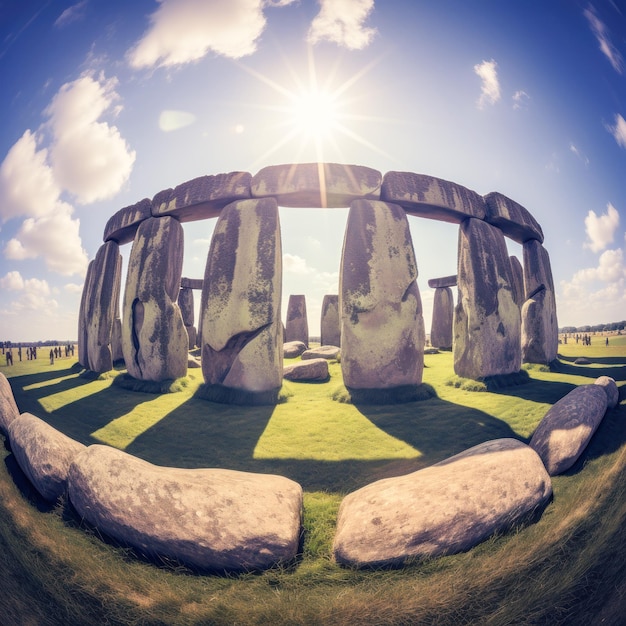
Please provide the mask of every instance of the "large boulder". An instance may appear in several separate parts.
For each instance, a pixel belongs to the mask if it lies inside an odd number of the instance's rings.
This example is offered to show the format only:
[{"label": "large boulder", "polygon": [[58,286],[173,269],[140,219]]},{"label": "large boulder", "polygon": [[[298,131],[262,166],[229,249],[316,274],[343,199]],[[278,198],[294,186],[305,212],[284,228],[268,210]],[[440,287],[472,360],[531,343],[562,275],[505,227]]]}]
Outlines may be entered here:
[{"label": "large boulder", "polygon": [[605,414],[608,402],[606,393],[601,385],[590,384],[578,386],[552,406],[538,425],[529,444],[541,457],[548,472],[552,476],[560,474],[571,468],[585,449]]},{"label": "large boulder", "polygon": [[320,325],[321,335],[321,344],[326,345],[341,346],[341,326],[339,306],[339,296],[334,294],[324,296],[322,304]]},{"label": "large boulder", "polygon": [[498,192],[493,192],[484,196],[486,207],[486,213],[485,220],[497,227],[506,235],[518,243],[522,244],[528,240],[533,239],[543,242],[544,236],[540,225],[525,207]]},{"label": "large boulder", "polygon": [[291,341],[283,343],[283,354],[285,358],[295,358],[301,355],[307,348],[304,342],[300,341]]},{"label": "large boulder", "polygon": [[0,432],[5,435],[8,434],[8,429],[11,423],[20,415],[11,386],[6,376],[0,372]]},{"label": "large boulder", "polygon": [[605,390],[607,397],[607,407],[611,409],[616,407],[619,402],[619,390],[617,386],[616,382],[613,378],[606,376],[601,376],[593,383],[600,386]]},{"label": "large boulder", "polygon": [[66,493],[67,487],[67,478],[70,465],[76,456],[87,447],[82,444],[68,437],[39,418],[29,413],[23,413],[12,422],[9,427],[9,435],[12,451],[19,466],[40,495],[47,501],[53,502]]},{"label": "large boulder", "polygon": [[206,385],[220,385],[228,388],[252,392],[268,392],[279,389],[282,383],[282,326],[280,318],[282,279],[282,260],[278,206],[273,198],[237,201],[224,208],[216,224],[207,260],[202,299],[202,369]]},{"label": "large boulder", "polygon": [[342,366],[343,379],[346,387],[356,389],[386,389],[400,386],[421,384],[422,379],[425,336],[421,300],[416,280],[418,273],[412,241],[406,214],[399,205],[358,199],[352,203],[348,217],[343,249],[340,278]]},{"label": "large boulder", "polygon": [[303,493],[300,485],[284,477],[219,469],[183,469],[157,466],[113,448],[100,445],[92,445],[74,459],[69,471],[69,497],[78,514],[103,533],[148,555],[164,556],[203,570],[258,570],[293,559],[297,554],[300,535]]},{"label": "large boulder", "polygon": [[328,360],[334,360],[338,359],[341,351],[338,346],[330,345],[322,345],[315,348],[311,348],[302,353],[301,358],[304,360],[322,358]]},{"label": "large boulder", "polygon": [[438,287],[435,289],[430,338],[430,342],[433,347],[445,349],[451,349],[453,344],[453,330],[454,300],[452,290],[447,287]]},{"label": "large boulder", "polygon": [[306,300],[305,295],[290,295],[287,308],[285,330],[285,342],[302,341],[308,348],[309,340],[308,321],[307,317]]},{"label": "large boulder", "polygon": [[151,217],[151,200],[146,198],[135,204],[123,208],[118,211],[108,220],[104,230],[103,241],[114,241],[120,245],[132,242],[139,226],[143,221]]},{"label": "large boulder", "polygon": [[179,292],[183,258],[183,230],[181,224],[171,217],[152,218],[143,221],[138,229],[131,251],[125,288],[123,324],[123,354],[128,373],[134,378],[151,381],[161,381],[185,376],[187,371],[187,356],[189,341],[177,302]]},{"label": "large boulder", "polygon": [[514,301],[510,263],[503,235],[498,229],[483,221],[471,218],[461,224],[459,231],[458,256],[458,300],[454,315],[454,339],[453,343],[454,369],[457,375],[475,380],[494,375],[502,375],[519,372],[521,365],[520,330],[520,309]]},{"label": "large boulder", "polygon": [[538,455],[522,442],[508,438],[486,442],[437,464],[407,475],[376,481],[346,496],[340,506],[333,549],[336,560],[340,563],[358,567],[371,566],[399,565],[410,559],[424,559],[468,550],[494,533],[508,530],[544,506],[552,494],[551,481]]},{"label": "large boulder", "polygon": [[327,163],[300,163],[269,166],[262,169],[252,178],[251,189],[252,197],[274,197],[281,206],[290,207],[315,207],[328,208],[349,206],[352,200],[363,197],[379,199],[382,176],[378,171],[361,166]]},{"label": "large boulder", "polygon": [[329,378],[328,361],[323,358],[308,359],[310,360],[301,361],[287,365],[283,369],[283,377],[288,380],[295,381],[325,381]]}]

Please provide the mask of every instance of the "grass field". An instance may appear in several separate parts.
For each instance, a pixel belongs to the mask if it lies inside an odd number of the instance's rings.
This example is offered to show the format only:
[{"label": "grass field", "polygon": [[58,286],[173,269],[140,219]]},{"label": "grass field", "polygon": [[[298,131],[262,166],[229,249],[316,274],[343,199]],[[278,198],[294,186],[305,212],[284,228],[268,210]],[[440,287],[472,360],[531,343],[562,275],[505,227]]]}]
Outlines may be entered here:
[{"label": "grass field", "polygon": [[[394,570],[360,571],[337,566],[330,557],[337,509],[344,494],[379,478],[412,472],[494,437],[515,437],[526,442],[549,407],[577,385],[593,382],[599,375],[610,375],[624,388],[626,377],[626,336],[612,336],[608,348],[598,336],[591,347],[570,343],[561,346],[556,371],[530,366],[530,383],[493,392],[466,391],[447,384],[453,377],[451,352],[425,356],[424,380],[437,394],[428,400],[400,405],[377,406],[342,404],[330,398],[341,385],[340,364],[331,364],[331,381],[323,384],[285,383],[288,401],[275,406],[250,408],[215,404],[193,396],[202,382],[201,370],[190,370],[182,392],[156,395],[131,392],[114,385],[112,375],[97,380],[83,375],[72,359],[25,361],[1,369],[10,379],[20,411],[33,413],[82,443],[106,443],[158,464],[185,467],[219,467],[285,475],[301,483],[305,491],[303,552],[295,564],[256,575],[198,576],[172,564],[154,564],[137,559],[126,549],[110,545],[81,528],[68,502],[49,508],[32,492],[6,448],[4,468],[0,472],[0,569],[4,578],[0,601],[0,623],[14,624],[436,624],[481,623],[619,624],[626,603],[626,407],[622,387],[619,408],[609,411],[582,459],[567,474],[553,479],[554,499],[537,524],[488,541],[468,552]],[[587,366],[573,363],[579,355],[593,362]]]}]

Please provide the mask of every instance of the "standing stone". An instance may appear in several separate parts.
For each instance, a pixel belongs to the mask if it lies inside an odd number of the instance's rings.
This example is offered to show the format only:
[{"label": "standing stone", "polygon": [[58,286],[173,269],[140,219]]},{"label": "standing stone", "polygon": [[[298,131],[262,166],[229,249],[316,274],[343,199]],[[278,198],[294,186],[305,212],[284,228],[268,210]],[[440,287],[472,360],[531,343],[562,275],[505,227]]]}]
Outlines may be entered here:
[{"label": "standing stone", "polygon": [[520,332],[520,311],[513,297],[511,267],[503,235],[500,230],[480,220],[471,218],[461,224],[459,231],[458,260],[458,300],[454,316],[454,337],[453,348],[455,373],[460,376],[477,380],[484,377],[519,372],[521,365]]},{"label": "standing stone", "polygon": [[422,380],[425,335],[421,300],[416,280],[418,273],[407,217],[403,209],[398,205],[379,201],[357,200],[352,203],[348,217],[343,248],[340,278],[341,316],[342,372],[346,387],[356,389],[385,389],[407,385],[419,385]]},{"label": "standing stone", "polygon": [[524,271],[524,281],[526,300],[522,309],[522,356],[524,362],[548,364],[556,359],[558,348],[558,327],[554,287],[549,255],[547,251],[538,240],[528,240],[523,247]]},{"label": "standing stone", "polygon": [[189,288],[184,287],[179,291],[178,302],[183,320],[189,339],[189,349],[193,349],[196,344],[196,330],[194,326],[195,317],[194,306],[194,301],[193,290]]},{"label": "standing stone", "polygon": [[453,342],[453,331],[454,300],[452,291],[450,287],[439,287],[435,290],[430,339],[431,345],[435,347],[448,350],[452,348]]},{"label": "standing stone", "polygon": [[237,201],[224,208],[216,224],[208,256],[203,286],[203,300],[206,304],[202,311],[202,370],[207,386],[218,385],[233,389],[254,392],[278,391],[282,383],[283,364],[282,353],[283,336],[280,315],[282,279],[282,260],[278,206],[273,198]]},{"label": "standing stone", "polygon": [[85,369],[89,369],[87,330],[87,303],[90,297],[90,293],[94,277],[94,260],[89,262],[84,282],[83,289],[81,296],[78,319],[78,362]]},{"label": "standing stone", "polygon": [[309,342],[309,337],[306,304],[306,300],[304,295],[290,295],[288,303],[285,330],[285,342],[296,341],[302,341],[308,348]]},{"label": "standing stone", "polygon": [[187,368],[188,338],[179,308],[176,302],[180,286],[183,258],[183,228],[173,217],[148,218],[139,225],[130,255],[124,300],[123,331],[123,352],[128,374],[141,380],[162,381],[186,376]]},{"label": "standing stone", "polygon": [[524,286],[524,279],[523,270],[519,260],[516,256],[509,256],[510,266],[511,264],[513,295],[516,303],[520,308],[523,304],[525,299]]},{"label": "standing stone", "polygon": [[119,316],[119,298],[122,258],[119,252],[119,245],[111,240],[100,246],[95,258],[91,274],[90,287],[86,298],[84,311],[86,332],[88,369],[100,373],[110,371],[113,366],[113,360],[111,346],[113,327],[115,318]]},{"label": "standing stone", "polygon": [[338,295],[325,295],[323,299],[321,313],[321,345],[331,345],[340,347],[341,343],[341,330],[339,304],[339,299]]}]

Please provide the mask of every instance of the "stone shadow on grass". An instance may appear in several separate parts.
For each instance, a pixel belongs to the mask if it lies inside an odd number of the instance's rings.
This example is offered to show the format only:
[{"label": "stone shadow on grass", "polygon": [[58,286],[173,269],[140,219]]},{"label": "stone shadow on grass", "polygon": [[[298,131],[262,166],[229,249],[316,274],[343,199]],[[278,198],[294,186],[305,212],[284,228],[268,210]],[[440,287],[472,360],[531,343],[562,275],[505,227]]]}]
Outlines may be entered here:
[{"label": "stone shadow on grass", "polygon": [[[576,365],[563,359],[553,362],[552,371],[569,375],[582,376],[595,379],[601,376],[608,376],[618,381],[626,380],[626,364],[621,360],[622,366],[617,365],[612,367],[591,367],[583,365]],[[590,363],[601,363],[601,359],[595,359],[588,356]],[[620,361],[616,361],[618,364]]]}]

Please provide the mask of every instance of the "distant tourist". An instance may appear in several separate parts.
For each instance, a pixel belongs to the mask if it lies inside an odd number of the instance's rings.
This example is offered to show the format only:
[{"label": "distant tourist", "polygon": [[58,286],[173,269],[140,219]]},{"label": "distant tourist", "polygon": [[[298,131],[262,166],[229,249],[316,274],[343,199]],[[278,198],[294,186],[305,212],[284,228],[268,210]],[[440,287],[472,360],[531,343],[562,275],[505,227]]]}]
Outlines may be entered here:
[{"label": "distant tourist", "polygon": [[54,351],[51,347],[49,355],[50,359],[50,365],[53,365],[54,363]]},{"label": "distant tourist", "polygon": [[8,349],[6,352],[6,362],[7,366],[12,365],[13,365],[13,358],[11,349]]},{"label": "distant tourist", "polygon": [[605,346],[608,347],[609,345],[609,340],[608,335],[605,340]]}]

